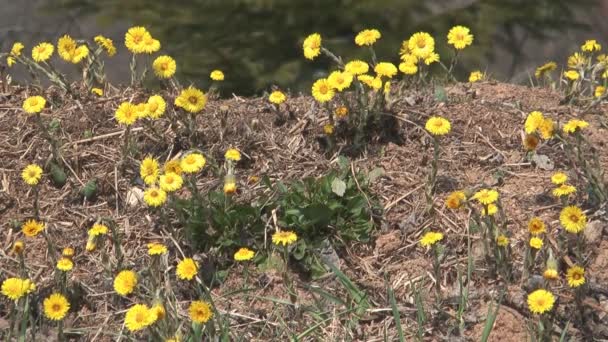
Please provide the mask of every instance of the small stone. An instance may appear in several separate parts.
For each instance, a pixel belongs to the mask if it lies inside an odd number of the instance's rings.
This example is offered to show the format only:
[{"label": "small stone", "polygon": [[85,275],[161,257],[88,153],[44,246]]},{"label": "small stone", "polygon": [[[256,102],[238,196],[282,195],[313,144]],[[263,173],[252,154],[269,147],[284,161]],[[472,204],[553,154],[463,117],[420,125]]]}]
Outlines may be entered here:
[{"label": "small stone", "polygon": [[127,204],[131,207],[136,207],[142,204],[143,203],[144,191],[139,188],[135,187],[132,187],[128,192],[126,198]]},{"label": "small stone", "polygon": [[605,223],[601,221],[597,220],[588,223],[584,231],[585,240],[590,243],[599,243],[601,240],[602,233],[604,229],[605,225]]}]

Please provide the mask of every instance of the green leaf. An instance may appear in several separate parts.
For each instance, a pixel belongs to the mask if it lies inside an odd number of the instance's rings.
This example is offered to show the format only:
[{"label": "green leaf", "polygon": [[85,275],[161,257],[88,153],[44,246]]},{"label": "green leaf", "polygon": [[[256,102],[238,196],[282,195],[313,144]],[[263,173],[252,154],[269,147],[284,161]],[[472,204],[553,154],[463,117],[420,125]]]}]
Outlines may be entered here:
[{"label": "green leaf", "polygon": [[346,190],[346,183],[342,180],[338,178],[335,178],[332,182],[331,186],[332,192],[339,196],[339,197],[343,197],[344,194]]},{"label": "green leaf", "polygon": [[441,87],[442,86],[438,86],[436,87],[435,88],[435,94],[434,94],[436,102],[446,102],[448,101],[448,97],[445,88]]},{"label": "green leaf", "polygon": [[337,158],[337,162],[338,164],[340,169],[343,170],[350,168],[350,162],[347,157],[341,155]]},{"label": "green leaf", "polygon": [[55,163],[51,163],[50,170],[51,178],[53,182],[57,187],[61,187],[65,184],[67,180],[67,176],[63,169],[58,165]]},{"label": "green leaf", "polygon": [[80,190],[81,195],[87,200],[91,200],[96,197],[97,191],[97,187],[96,180],[94,179],[86,183],[84,187]]},{"label": "green leaf", "polygon": [[332,212],[326,205],[320,204],[313,204],[301,210],[305,218],[312,224],[317,225],[324,226],[328,225],[331,219]]},{"label": "green leaf", "polygon": [[384,175],[384,169],[382,168],[375,168],[369,173],[368,178],[370,183],[373,182]]}]

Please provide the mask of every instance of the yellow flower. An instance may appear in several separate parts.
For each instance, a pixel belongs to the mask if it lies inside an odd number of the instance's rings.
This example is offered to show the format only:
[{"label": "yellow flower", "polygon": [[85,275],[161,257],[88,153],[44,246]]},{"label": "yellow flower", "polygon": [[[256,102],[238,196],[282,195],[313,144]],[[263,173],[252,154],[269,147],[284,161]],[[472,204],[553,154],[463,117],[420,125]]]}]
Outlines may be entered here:
[{"label": "yellow flower", "polygon": [[585,283],[585,269],[579,266],[573,266],[568,269],[566,274],[568,283],[570,287],[575,288],[579,287]]},{"label": "yellow flower", "polygon": [[581,129],[587,128],[589,125],[587,121],[577,119],[573,119],[569,121],[563,126],[563,129],[564,133],[574,133]]},{"label": "yellow flower", "polygon": [[167,173],[165,174],[160,176],[159,184],[160,188],[161,189],[167,192],[171,192],[179,190],[183,185],[183,179],[180,175],[173,173]]},{"label": "yellow flower", "polygon": [[563,184],[553,190],[552,193],[555,197],[567,196],[571,194],[576,192],[576,187],[567,184]]},{"label": "yellow flower", "polygon": [[206,160],[202,154],[196,153],[190,153],[181,159],[180,164],[181,169],[186,173],[195,173],[200,171],[206,164]]},{"label": "yellow flower", "polygon": [[103,90],[100,88],[93,88],[92,87],[91,92],[97,95],[98,96],[103,96]]},{"label": "yellow flower", "polygon": [[468,46],[472,44],[474,36],[470,32],[469,28],[462,26],[458,25],[450,29],[447,36],[448,40],[448,44],[453,45],[455,49],[461,50]]},{"label": "yellow flower", "polygon": [[598,86],[595,88],[594,95],[597,99],[598,98],[602,97],[606,92],[606,87],[602,86]]},{"label": "yellow flower", "polygon": [[357,76],[357,79],[371,88],[375,90],[381,89],[382,85],[382,81],[380,77],[381,76],[374,77],[370,75],[364,74],[365,75],[361,75]]},{"label": "yellow flower", "polygon": [[367,73],[369,71],[369,67],[368,63],[365,62],[360,60],[356,60],[346,63],[346,64],[344,68],[344,71],[352,75],[359,75]]},{"label": "yellow flower", "polygon": [[530,237],[529,243],[530,247],[535,248],[533,249],[538,249],[542,248],[543,244],[543,240],[540,238],[536,237],[532,237],[531,239]]},{"label": "yellow flower", "polygon": [[115,113],[115,118],[119,124],[123,124],[128,126],[133,124],[138,118],[137,106],[129,102],[124,102],[120,104]]},{"label": "yellow flower", "polygon": [[552,268],[547,268],[543,273],[543,277],[548,280],[555,280],[559,278],[559,276],[557,270]]},{"label": "yellow flower", "polygon": [[381,33],[376,29],[368,29],[361,31],[356,35],[355,39],[355,43],[360,46],[365,46],[363,45],[369,46],[373,45],[377,40],[381,38]]},{"label": "yellow flower", "polygon": [[285,246],[290,245],[296,242],[298,238],[295,232],[291,231],[276,231],[272,236],[272,242],[277,245],[281,245]]},{"label": "yellow flower", "polygon": [[47,61],[52,55],[54,51],[54,47],[52,44],[45,42],[39,44],[32,49],[32,57],[34,61],[39,62]]},{"label": "yellow flower", "polygon": [[144,183],[148,185],[152,185],[156,184],[159,174],[159,164],[157,160],[151,156],[147,156],[147,157],[143,159],[140,165],[140,176],[144,182]]},{"label": "yellow flower", "polygon": [[286,97],[284,93],[280,91],[273,91],[268,98],[271,103],[278,105],[282,103],[286,100]]},{"label": "yellow flower", "polygon": [[152,39],[150,33],[143,27],[132,27],[125,33],[125,45],[129,51],[130,51],[134,54],[140,54],[146,52],[147,48],[146,47],[146,41]]},{"label": "yellow flower", "polygon": [[498,191],[491,189],[482,189],[475,193],[472,198],[476,200],[480,203],[484,205],[488,205],[493,203],[497,201],[499,196],[499,195]]},{"label": "yellow flower", "polygon": [[578,72],[575,70],[568,70],[563,73],[564,77],[568,78],[568,79],[573,81],[578,79],[580,77]]},{"label": "yellow flower", "polygon": [[433,116],[426,121],[425,128],[426,130],[433,135],[437,136],[441,136],[449,133],[451,129],[451,125],[449,121],[442,117]]},{"label": "yellow flower", "polygon": [[135,105],[137,116],[137,118],[144,118],[148,117],[148,107],[146,103],[141,103]]},{"label": "yellow flower", "polygon": [[164,99],[159,95],[153,95],[148,98],[146,105],[146,111],[148,116],[152,119],[157,119],[163,116],[166,109],[166,103]]},{"label": "yellow flower", "polygon": [[142,48],[142,52],[149,54],[151,54],[160,50],[161,46],[160,41],[151,37],[152,36],[147,36],[149,37],[145,37]]},{"label": "yellow flower", "polygon": [[418,69],[417,65],[412,63],[403,62],[399,64],[399,70],[403,73],[407,75],[413,75],[417,73]]},{"label": "yellow flower", "polygon": [[163,244],[159,243],[149,243],[148,245],[147,243],[148,250],[148,254],[152,256],[159,255],[163,255],[167,253],[168,251],[167,247]]},{"label": "yellow flower", "polygon": [[155,75],[160,78],[165,79],[172,77],[176,71],[176,64],[175,60],[171,57],[167,55],[161,55],[154,60],[152,65]]},{"label": "yellow flower", "polygon": [[18,240],[14,242],[11,252],[14,254],[18,254],[16,255],[22,254],[25,248],[25,244],[23,241],[19,240]]},{"label": "yellow flower", "polygon": [[180,161],[176,159],[171,159],[173,160],[169,160],[164,164],[163,169],[165,173],[174,173],[180,175],[181,175],[182,171],[180,163]]},{"label": "yellow flower", "polygon": [[24,100],[23,107],[24,111],[29,114],[33,114],[41,112],[44,108],[46,104],[46,100],[41,96],[31,96]]},{"label": "yellow flower", "polygon": [[223,81],[225,77],[223,72],[220,70],[213,70],[210,74],[210,78],[215,81]]},{"label": "yellow flower", "polygon": [[159,304],[156,304],[150,308],[150,313],[152,317],[152,321],[155,322],[159,320],[161,320],[165,317],[166,313],[164,306],[162,304],[158,303]]},{"label": "yellow flower", "polygon": [[66,61],[71,62],[73,56],[77,46],[76,41],[68,35],[63,35],[65,36],[60,37],[57,43],[57,51],[60,57]]},{"label": "yellow flower", "polygon": [[348,108],[345,106],[340,106],[335,109],[334,113],[337,118],[343,118],[347,116],[349,111],[348,112]]},{"label": "yellow flower", "polygon": [[551,310],[555,302],[555,298],[552,293],[546,290],[542,289],[538,289],[528,295],[527,300],[528,305],[529,309],[532,313],[538,314],[542,314]]},{"label": "yellow flower", "polygon": [[23,296],[34,291],[36,287],[29,279],[12,278],[8,278],[2,282],[1,290],[2,294],[12,300],[17,300]]},{"label": "yellow flower", "polygon": [[62,257],[57,261],[56,268],[62,271],[66,272],[72,270],[74,265],[72,261],[68,258]]},{"label": "yellow flower", "polygon": [[505,247],[509,245],[509,238],[506,236],[502,234],[496,237],[496,244],[500,247]]},{"label": "yellow flower", "polygon": [[323,126],[323,130],[326,135],[332,135],[334,132],[334,125],[330,124],[327,124]]},{"label": "yellow flower", "polygon": [[567,231],[571,233],[577,233],[581,232],[585,229],[587,222],[586,216],[580,208],[575,206],[569,206],[562,209],[560,213],[560,222],[563,227]]},{"label": "yellow flower", "polygon": [[398,71],[396,66],[394,64],[387,62],[380,62],[375,66],[374,71],[375,71],[377,75],[386,77],[391,78],[395,75],[396,75]]},{"label": "yellow flower", "polygon": [[175,100],[175,105],[182,108],[188,112],[193,113],[197,113],[201,111],[205,106],[207,101],[206,97],[202,91],[191,86],[189,88],[182,90],[179,96]]},{"label": "yellow flower", "polygon": [[30,164],[24,168],[21,174],[22,178],[26,184],[31,185],[29,186],[34,186],[38,184],[42,176],[43,171],[41,167],[36,164]]},{"label": "yellow flower", "polygon": [[193,301],[189,307],[189,314],[190,318],[193,322],[202,324],[208,322],[212,318],[213,314],[212,310],[210,306],[207,302],[203,301]]},{"label": "yellow flower", "polygon": [[141,304],[137,304],[130,307],[126,313],[124,323],[128,330],[132,332],[138,331],[143,329],[152,324],[156,318],[147,305]]},{"label": "yellow flower", "polygon": [[386,82],[385,82],[383,91],[385,95],[389,95],[390,93],[391,87],[391,83],[392,82],[388,81]]},{"label": "yellow flower", "polygon": [[138,282],[137,275],[136,273],[130,270],[123,270],[115,277],[113,285],[114,289],[119,295],[126,296],[133,292]]},{"label": "yellow flower", "polygon": [[234,179],[229,179],[229,177],[225,177],[227,178],[224,183],[223,189],[224,193],[228,195],[233,194],[236,192],[237,187],[236,183]]},{"label": "yellow flower", "polygon": [[558,185],[564,184],[568,179],[568,176],[564,173],[560,172],[556,172],[551,176],[551,180],[553,184]]},{"label": "yellow flower", "polygon": [[234,255],[234,260],[237,261],[246,261],[250,260],[254,257],[255,253],[255,252],[247,248],[240,248]]},{"label": "yellow flower", "polygon": [[65,296],[59,293],[52,293],[49,297],[45,298],[43,303],[45,316],[49,319],[58,321],[63,319],[68,312],[70,308],[70,304]]},{"label": "yellow flower", "polygon": [[15,57],[10,56],[8,57],[7,58],[7,63],[8,67],[12,67],[16,62],[16,61]]},{"label": "yellow flower", "polygon": [[233,148],[229,149],[225,152],[225,158],[226,160],[239,161],[241,160],[241,155],[239,151]]},{"label": "yellow flower", "polygon": [[21,229],[23,234],[28,237],[34,237],[38,235],[39,233],[45,229],[45,226],[43,222],[41,222],[34,220],[28,220],[22,225]]},{"label": "yellow flower", "polygon": [[85,249],[87,252],[91,252],[95,251],[95,250],[97,246],[92,237],[89,237],[89,238],[87,241]]},{"label": "yellow flower", "polygon": [[432,52],[425,58],[424,57],[424,62],[426,65],[430,65],[431,64],[439,61],[440,57],[438,53]]},{"label": "yellow flower", "polygon": [[312,95],[318,102],[322,103],[330,101],[334,95],[334,91],[331,85],[327,79],[323,78],[318,80],[313,84],[312,89]]},{"label": "yellow flower", "polygon": [[67,247],[62,250],[62,256],[65,257],[69,258],[73,257],[75,253],[74,249],[70,247]]},{"label": "yellow flower", "polygon": [[498,210],[498,208],[494,203],[487,205],[487,214],[486,211],[486,207],[482,208],[481,213],[482,216],[492,216],[496,214]]},{"label": "yellow flower", "polygon": [[464,192],[462,191],[455,191],[451,193],[450,193],[446,199],[445,206],[451,209],[457,209],[461,207],[466,200],[466,196]]},{"label": "yellow flower", "polygon": [[83,59],[87,57],[89,53],[89,48],[85,45],[81,45],[76,48],[73,53],[71,57],[71,60],[69,60],[71,63],[76,64],[80,63]]},{"label": "yellow flower", "polygon": [[99,36],[94,37],[94,41],[101,47],[105,50],[107,54],[111,57],[116,54],[116,49],[114,45],[112,40],[101,35],[97,35]]},{"label": "yellow flower", "polygon": [[483,79],[484,77],[483,73],[481,71],[477,70],[472,72],[471,72],[468,80],[472,83],[477,82]]},{"label": "yellow flower", "polygon": [[555,125],[552,119],[548,118],[545,118],[541,123],[538,129],[543,139],[549,139],[553,136],[554,132]]},{"label": "yellow flower", "polygon": [[546,226],[544,222],[538,217],[533,217],[528,223],[528,230],[531,235],[536,236],[537,236],[545,232],[546,232]]},{"label": "yellow flower", "polygon": [[23,43],[19,42],[15,42],[12,47],[10,53],[11,56],[16,57],[20,57],[21,55],[21,53],[24,48],[24,47]]},{"label": "yellow flower", "polygon": [[102,224],[96,223],[88,230],[88,235],[94,237],[107,234],[109,230],[107,226]]},{"label": "yellow flower", "polygon": [[540,78],[555,70],[557,68],[557,64],[554,62],[550,61],[535,69],[535,76],[536,78]]},{"label": "yellow flower", "polygon": [[[586,56],[577,52],[576,51],[573,55],[568,57],[567,64],[569,68],[573,69],[577,69],[583,67],[587,64],[588,60]],[[578,72],[577,74],[577,79],[578,77]]]},{"label": "yellow flower", "polygon": [[148,205],[152,207],[157,207],[162,205],[166,202],[167,196],[166,192],[163,190],[159,188],[153,187],[147,189],[144,193],[144,202]]},{"label": "yellow flower", "polygon": [[313,33],[307,37],[304,41],[302,46],[305,58],[312,60],[320,54],[322,40],[320,35],[317,33]]},{"label": "yellow flower", "polygon": [[177,266],[176,273],[179,279],[184,280],[191,280],[197,275],[198,271],[198,266],[196,262],[190,258],[185,258],[179,262]]},{"label": "yellow flower", "polygon": [[430,232],[425,233],[422,237],[419,242],[422,247],[429,247],[442,240],[444,236],[443,233],[430,231]]},{"label": "yellow flower", "polygon": [[425,32],[419,32],[412,35],[408,41],[408,45],[407,46],[410,52],[415,56],[423,59],[427,58],[430,54],[434,52],[435,43],[433,37],[429,34]]},{"label": "yellow flower", "polygon": [[329,75],[328,79],[327,79],[330,85],[335,89],[339,91],[342,91],[347,88],[350,87],[351,83],[352,83],[353,77],[350,73],[346,72],[334,71]]},{"label": "yellow flower", "polygon": [[602,75],[601,77],[605,79],[608,79],[608,69],[606,69]]},{"label": "yellow flower", "polygon": [[581,46],[581,50],[585,52],[596,52],[601,50],[601,46],[597,41],[593,39],[594,40],[586,40],[586,42]]}]

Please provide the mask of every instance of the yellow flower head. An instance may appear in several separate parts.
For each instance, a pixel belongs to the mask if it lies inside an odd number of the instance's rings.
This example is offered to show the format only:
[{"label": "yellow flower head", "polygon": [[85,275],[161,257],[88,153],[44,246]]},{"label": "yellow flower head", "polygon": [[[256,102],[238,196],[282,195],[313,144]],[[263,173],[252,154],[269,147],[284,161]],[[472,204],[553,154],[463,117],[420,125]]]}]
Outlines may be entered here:
[{"label": "yellow flower head", "polygon": [[113,285],[114,289],[119,295],[126,296],[133,292],[138,282],[137,275],[136,273],[130,270],[123,270],[115,277]]},{"label": "yellow flower head", "polygon": [[45,229],[45,226],[43,222],[41,222],[34,220],[28,220],[22,225],[21,229],[23,234],[28,237],[34,237],[38,235],[39,233]]},{"label": "yellow flower head", "polygon": [[109,229],[106,225],[95,223],[88,231],[88,235],[94,237],[102,235],[106,235],[108,233]]},{"label": "yellow flower head", "polygon": [[212,318],[213,314],[211,307],[207,302],[203,301],[193,301],[190,305],[188,310],[190,318],[193,322],[201,324],[208,322]]},{"label": "yellow flower head", "polygon": [[197,113],[201,111],[205,106],[207,101],[206,97],[202,91],[191,86],[189,88],[182,90],[179,96],[175,100],[175,105],[182,108],[188,112],[193,113]]},{"label": "yellow flower head", "polygon": [[210,74],[210,78],[215,81],[223,81],[225,77],[224,73],[220,70],[213,70]]},{"label": "yellow flower head", "polygon": [[182,188],[183,184],[183,179],[180,175],[173,173],[167,173],[165,174],[160,176],[159,185],[161,189],[167,192],[173,192],[178,190]]},{"label": "yellow flower head", "polygon": [[132,125],[138,119],[138,115],[137,106],[129,102],[124,102],[120,104],[115,113],[115,118],[119,124],[123,124],[127,126]]},{"label": "yellow flower head", "polygon": [[162,205],[166,202],[167,196],[167,195],[165,191],[159,188],[155,187],[152,187],[145,190],[144,195],[144,202],[149,206],[154,207],[158,207]]},{"label": "yellow flower head", "polygon": [[246,261],[250,260],[254,257],[255,253],[255,252],[247,248],[240,248],[234,255],[234,260],[237,261]]},{"label": "yellow flower head", "polygon": [[506,236],[502,234],[496,237],[496,244],[500,247],[505,247],[509,245],[509,238]]},{"label": "yellow flower head", "polygon": [[316,100],[321,103],[327,102],[331,100],[334,96],[334,92],[333,88],[328,80],[324,78],[318,80],[313,84],[312,89],[312,94],[315,99]]},{"label": "yellow flower head", "polygon": [[167,55],[161,55],[154,60],[152,65],[154,72],[156,76],[162,79],[166,79],[171,77],[175,74],[176,70],[176,64],[175,60],[171,57]]},{"label": "yellow flower head", "polygon": [[528,230],[530,234],[536,236],[546,232],[546,226],[544,222],[538,217],[533,217],[528,223]]},{"label": "yellow flower head", "polygon": [[181,159],[180,164],[182,171],[186,173],[196,173],[200,171],[206,164],[206,160],[202,154],[196,153],[190,153]]},{"label": "yellow flower head", "polygon": [[152,39],[150,33],[143,27],[132,27],[125,33],[125,45],[129,51],[130,51],[134,54],[138,54],[145,53],[148,49],[146,42]]},{"label": "yellow flower head", "polygon": [[[573,69],[577,69],[583,67],[587,64],[588,60],[588,58],[584,55],[580,53],[576,52],[573,55],[568,57],[567,64],[569,68]],[[578,77],[578,72],[577,74],[577,79]]]},{"label": "yellow flower head", "polygon": [[592,40],[586,40],[585,43],[581,46],[581,50],[585,52],[596,52],[601,50],[601,45],[594,39]]},{"label": "yellow flower head", "polygon": [[116,49],[114,45],[112,40],[101,35],[97,35],[99,36],[94,37],[94,41],[102,48],[103,48],[110,57],[114,56],[116,53]]},{"label": "yellow flower head", "polygon": [[534,111],[530,113],[529,113],[526,119],[524,125],[525,131],[528,135],[529,134],[536,132],[539,128],[544,120],[544,117],[542,113],[538,111]]},{"label": "yellow flower head", "polygon": [[552,192],[553,196],[558,197],[567,196],[571,194],[576,192],[576,187],[573,186],[568,184],[563,184],[553,190]]},{"label": "yellow flower head", "polygon": [[68,258],[69,258],[73,257],[75,253],[74,249],[70,247],[67,247],[62,250],[62,256]]},{"label": "yellow flower head", "polygon": [[28,279],[14,278],[8,278],[2,282],[1,291],[3,295],[12,300],[17,300],[23,296],[30,293],[34,291],[36,287],[35,284]]},{"label": "yellow flower head", "polygon": [[196,262],[191,258],[185,258],[179,262],[177,266],[176,273],[179,279],[184,280],[191,280],[197,275],[198,271],[198,266]]},{"label": "yellow flower head", "polygon": [[361,75],[357,76],[357,79],[364,84],[371,88],[375,90],[379,90],[382,86],[382,81],[380,76],[374,77],[370,75],[364,74],[365,75]]},{"label": "yellow flower head", "polygon": [[403,73],[407,75],[413,75],[417,73],[418,69],[417,65],[412,63],[403,62],[399,64],[399,70]]},{"label": "yellow flower head", "polygon": [[388,62],[380,62],[375,66],[374,71],[375,71],[377,75],[386,77],[391,78],[396,75],[398,71],[397,67],[393,64]]},{"label": "yellow flower head", "polygon": [[225,152],[225,159],[228,160],[235,161],[239,161],[241,160],[241,156],[240,152],[237,149],[231,148]]},{"label": "yellow flower head", "polygon": [[327,79],[330,85],[335,89],[339,91],[343,91],[343,90],[348,88],[351,84],[353,79],[353,75],[347,72],[334,71],[329,75],[328,79]]},{"label": "yellow flower head", "polygon": [[458,25],[450,29],[447,36],[448,40],[448,44],[453,45],[455,49],[461,50],[468,46],[472,44],[474,36],[470,33],[470,29],[466,27]]},{"label": "yellow flower head", "polygon": [[331,135],[333,134],[335,129],[334,125],[331,124],[327,124],[323,126],[323,130],[326,135]]},{"label": "yellow flower head", "polygon": [[12,67],[17,61],[16,61],[15,57],[11,56],[8,56],[6,62],[7,60],[7,63],[8,67]]},{"label": "yellow flower head", "polygon": [[433,116],[426,121],[425,128],[426,130],[433,135],[437,136],[441,136],[449,133],[451,129],[451,125],[449,121],[442,117]]},{"label": "yellow flower head", "polygon": [[35,46],[32,50],[32,57],[34,61],[39,62],[47,61],[52,55],[54,51],[54,47],[51,43],[44,42]]},{"label": "yellow flower head", "polygon": [[555,125],[552,119],[548,118],[545,118],[541,123],[538,129],[540,133],[542,138],[546,140],[552,138],[554,134],[554,131]]},{"label": "yellow flower head", "polygon": [[564,77],[572,81],[578,80],[580,76],[579,73],[575,70],[568,70],[563,73]]},{"label": "yellow flower head", "polygon": [[225,194],[230,195],[235,193],[237,189],[237,187],[234,177],[229,177],[227,176],[224,183],[223,190]]},{"label": "yellow flower head", "polygon": [[425,59],[424,57],[424,62],[426,65],[430,65],[431,64],[439,61],[440,57],[438,53],[434,52],[431,52]]},{"label": "yellow flower head", "polygon": [[88,252],[94,252],[97,247],[96,242],[95,244],[94,238],[90,237],[89,238],[86,243],[85,250]]},{"label": "yellow flower head", "polygon": [[149,243],[148,245],[147,243],[148,250],[148,254],[152,256],[161,255],[165,255],[168,251],[167,247],[164,244],[160,243]]},{"label": "yellow flower head", "polygon": [[574,133],[580,130],[587,128],[589,125],[587,121],[577,119],[573,119],[569,121],[563,126],[563,132],[566,133]]},{"label": "yellow flower head", "polygon": [[558,185],[564,184],[568,179],[568,177],[565,173],[561,172],[556,172],[551,176],[551,180],[553,184]]},{"label": "yellow flower head", "polygon": [[355,39],[355,43],[359,46],[370,46],[374,44],[377,40],[381,38],[381,33],[376,29],[368,29],[361,31],[356,35]]},{"label": "yellow flower head", "polygon": [[74,265],[71,259],[64,257],[61,258],[57,260],[56,268],[64,272],[66,272],[72,270]]},{"label": "yellow flower head", "polygon": [[580,208],[575,206],[566,206],[560,213],[560,222],[566,231],[570,232],[575,234],[581,232],[585,229],[587,222],[586,216]]},{"label": "yellow flower head", "polygon": [[15,42],[12,47],[10,53],[11,56],[16,57],[20,57],[23,49],[24,49],[24,47],[23,43],[19,42]]},{"label": "yellow flower head", "polygon": [[559,277],[559,275],[556,269],[552,268],[547,268],[543,273],[543,277],[548,280],[557,280]]},{"label": "yellow flower head", "polygon": [[338,118],[343,118],[347,116],[349,112],[348,108],[345,106],[339,106],[341,107],[337,107],[334,111],[335,116]]},{"label": "yellow flower head", "polygon": [[180,161],[176,159],[171,159],[173,160],[169,160],[164,164],[163,169],[165,173],[174,173],[180,175],[181,175],[182,171],[180,163]]},{"label": "yellow flower head", "polygon": [[25,248],[25,244],[23,241],[19,240],[18,240],[14,242],[11,252],[13,253],[11,254],[15,254],[17,255],[22,254]]},{"label": "yellow flower head", "polygon": [[497,201],[499,196],[499,195],[498,191],[491,189],[482,189],[475,193],[472,198],[476,200],[480,203],[484,205],[488,205],[493,203]]},{"label": "yellow flower head", "polygon": [[129,331],[133,332],[141,330],[152,324],[155,320],[156,317],[154,313],[149,309],[147,305],[141,304],[137,304],[130,307],[126,313],[124,321],[125,325]]},{"label": "yellow flower head", "polygon": [[154,322],[161,320],[165,317],[166,313],[164,306],[160,303],[156,304],[150,308],[150,313]]},{"label": "yellow flower head", "polygon": [[276,245],[281,245],[285,246],[290,245],[296,242],[298,238],[295,232],[291,231],[276,231],[272,236],[272,242]]},{"label": "yellow flower head", "polygon": [[369,71],[369,67],[368,63],[365,62],[360,60],[356,60],[346,63],[346,64],[344,68],[344,71],[352,75],[361,75],[366,73]]},{"label": "yellow flower head", "polygon": [[30,164],[24,168],[21,174],[22,178],[26,184],[31,185],[29,186],[34,186],[38,184],[42,176],[43,171],[41,167],[36,164]]},{"label": "yellow flower head", "polygon": [[74,53],[77,47],[76,41],[68,35],[63,35],[65,36],[60,37],[57,43],[57,51],[60,57],[66,61],[71,61]]},{"label": "yellow flower head", "polygon": [[535,248],[533,249],[538,249],[542,248],[543,244],[543,240],[540,238],[536,237],[532,237],[531,239],[530,237],[529,243],[530,247]]},{"label": "yellow flower head", "polygon": [[59,293],[54,293],[49,296],[43,300],[44,314],[48,319],[58,321],[64,319],[70,308],[70,304],[65,296]]},{"label": "yellow flower head", "polygon": [[160,41],[149,36],[150,37],[146,37],[143,43],[142,51],[147,54],[151,54],[160,50],[161,46],[161,45]]},{"label": "yellow flower head", "polygon": [[94,88],[91,89],[91,93],[96,94],[98,96],[103,96],[103,89],[94,87]]},{"label": "yellow flower head", "polygon": [[419,242],[422,247],[427,247],[432,246],[437,242],[442,240],[444,236],[443,233],[430,231],[430,232],[425,233],[422,237]]},{"label": "yellow flower head", "polygon": [[487,206],[487,213],[486,211],[486,207],[482,208],[481,213],[482,216],[491,216],[495,215],[498,211],[498,207],[493,203],[488,205]]},{"label": "yellow flower head", "polygon": [[606,87],[602,86],[598,86],[595,88],[594,95],[597,99],[598,98],[602,97],[606,92]]},{"label": "yellow flower head", "polygon": [[159,95],[153,95],[148,98],[146,105],[146,109],[148,116],[152,119],[157,119],[163,116],[165,112],[166,108],[166,103],[164,99]]},{"label": "yellow flower head", "polygon": [[157,160],[151,156],[147,156],[147,157],[143,159],[140,165],[140,176],[146,185],[153,185],[157,182],[159,174],[159,164]]},{"label": "yellow flower head", "polygon": [[22,106],[25,112],[29,114],[33,114],[41,112],[44,108],[46,104],[46,100],[41,96],[30,96],[24,101],[23,106]]},{"label": "yellow flower head", "polygon": [[577,288],[585,283],[585,269],[579,266],[573,266],[568,269],[566,275],[569,286],[573,288]]},{"label": "yellow flower head", "polygon": [[535,69],[535,76],[536,78],[540,78],[544,76],[546,76],[557,68],[557,64],[554,62],[550,61]]},{"label": "yellow flower head", "polygon": [[473,83],[481,80],[485,77],[484,76],[482,72],[478,70],[471,72],[469,78],[469,82]]},{"label": "yellow flower head", "polygon": [[528,295],[527,301],[529,309],[532,313],[537,314],[542,314],[551,310],[555,302],[555,298],[552,293],[546,290],[542,289],[538,289]]},{"label": "yellow flower head", "polygon": [[419,32],[412,35],[408,41],[407,47],[412,54],[417,57],[423,59],[427,58],[430,54],[434,52],[435,42],[432,36],[425,32]]},{"label": "yellow flower head", "polygon": [[271,103],[278,105],[282,103],[286,100],[286,97],[284,93],[280,91],[273,91],[269,96],[269,98],[268,98]]},{"label": "yellow flower head", "polygon": [[445,203],[446,207],[450,208],[451,209],[457,209],[461,207],[466,201],[466,196],[464,192],[462,191],[455,191],[451,193],[450,193],[446,199]]},{"label": "yellow flower head", "polygon": [[320,54],[322,40],[320,35],[318,33],[314,33],[305,38],[302,47],[305,58],[312,60]]}]

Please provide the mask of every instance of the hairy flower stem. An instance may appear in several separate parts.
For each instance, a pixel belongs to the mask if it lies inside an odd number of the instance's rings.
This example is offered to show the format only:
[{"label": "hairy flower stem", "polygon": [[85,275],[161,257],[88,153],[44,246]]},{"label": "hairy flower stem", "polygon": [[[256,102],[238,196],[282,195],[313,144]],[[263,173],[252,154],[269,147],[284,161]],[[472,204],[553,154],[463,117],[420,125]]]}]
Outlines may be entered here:
[{"label": "hairy flower stem", "polygon": [[439,147],[439,142],[437,137],[433,135],[433,144],[434,148],[433,159],[431,165],[431,172],[429,176],[429,180],[427,186],[426,194],[427,208],[427,213],[432,214],[434,213],[433,198],[435,192],[437,171],[438,171]]},{"label": "hairy flower stem", "polygon": [[283,280],[284,282],[292,304],[296,305],[297,301],[297,295],[294,289],[292,279],[289,277],[288,270],[289,257],[288,246],[284,244],[283,249],[284,263],[283,276]]},{"label": "hairy flower stem", "polygon": [[435,288],[437,300],[438,302],[441,301],[442,296],[441,293],[441,275],[440,270],[441,272],[441,267],[439,257],[439,253],[438,244],[434,244],[432,248],[433,252],[433,267],[435,279]]},{"label": "hairy flower stem", "polygon": [[136,55],[132,53],[132,57],[130,63],[131,81],[131,86],[135,86],[137,79],[136,71],[137,67],[136,62]]},{"label": "hairy flower stem", "polygon": [[53,161],[59,164],[61,159],[57,142],[51,135],[48,130],[48,129],[44,124],[40,115],[40,113],[34,114],[34,118],[44,138],[51,146],[51,150]]},{"label": "hairy flower stem", "polygon": [[33,190],[34,194],[34,204],[33,202],[34,216],[37,221],[41,220],[40,219],[39,210],[39,191],[38,186],[34,186]]}]

